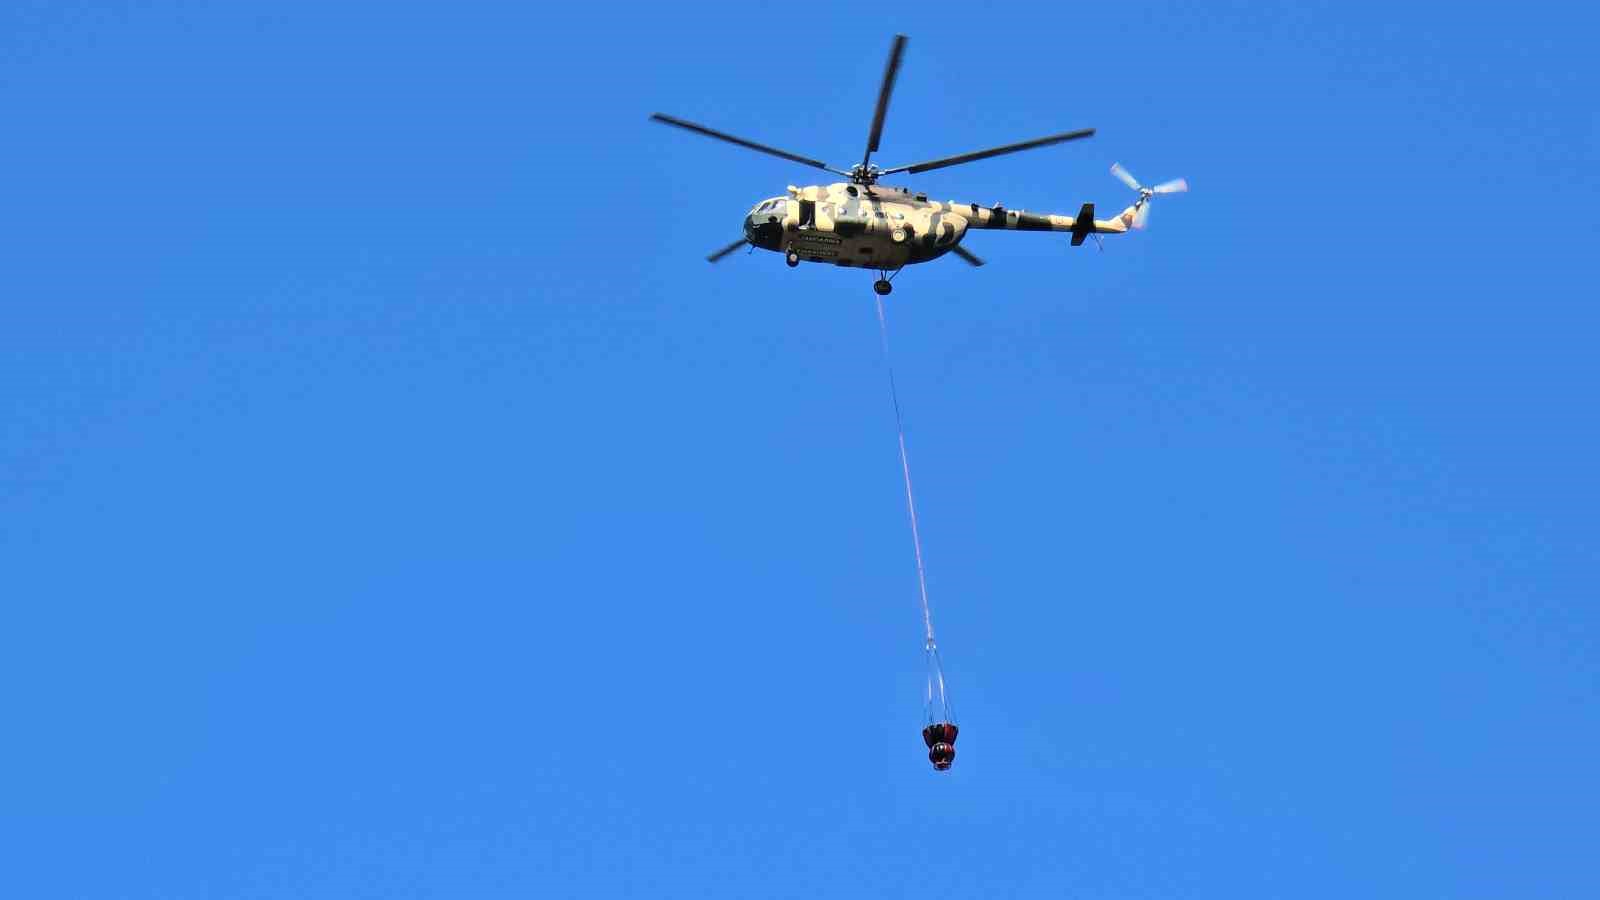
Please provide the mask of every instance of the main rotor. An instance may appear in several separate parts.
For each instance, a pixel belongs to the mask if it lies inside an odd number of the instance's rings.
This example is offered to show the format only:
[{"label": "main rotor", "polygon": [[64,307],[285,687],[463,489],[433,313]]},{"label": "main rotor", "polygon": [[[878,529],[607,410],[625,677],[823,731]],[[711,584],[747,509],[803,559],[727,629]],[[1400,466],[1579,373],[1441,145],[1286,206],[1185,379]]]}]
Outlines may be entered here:
[{"label": "main rotor", "polygon": [[914,174],[1091,136],[1095,129],[1083,129],[1050,135],[1045,137],[913,164],[884,169],[872,164],[871,157],[878,149],[890,100],[907,40],[906,35],[896,35],[892,44],[880,88],[862,161],[845,170],[832,167],[822,161],[745,139],[684,120],[658,113],[652,114],[651,119],[771,155],[847,177],[854,184],[868,186],[875,184],[880,177],[904,172]]},{"label": "main rotor", "polygon": [[853,165],[848,173],[852,182],[858,185],[868,186],[874,184],[883,173],[883,169],[869,164],[863,163]]}]

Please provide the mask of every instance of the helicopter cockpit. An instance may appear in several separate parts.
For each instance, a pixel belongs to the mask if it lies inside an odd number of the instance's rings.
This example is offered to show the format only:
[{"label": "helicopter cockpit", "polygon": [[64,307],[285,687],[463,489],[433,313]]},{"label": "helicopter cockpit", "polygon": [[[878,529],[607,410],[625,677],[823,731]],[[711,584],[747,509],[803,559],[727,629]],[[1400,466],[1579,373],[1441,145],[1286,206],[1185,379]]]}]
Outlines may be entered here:
[{"label": "helicopter cockpit", "polygon": [[757,204],[747,215],[744,225],[744,229],[747,239],[752,245],[766,249],[777,250],[781,246],[782,240],[783,221],[787,213],[787,205],[788,201],[786,197],[774,197]]}]

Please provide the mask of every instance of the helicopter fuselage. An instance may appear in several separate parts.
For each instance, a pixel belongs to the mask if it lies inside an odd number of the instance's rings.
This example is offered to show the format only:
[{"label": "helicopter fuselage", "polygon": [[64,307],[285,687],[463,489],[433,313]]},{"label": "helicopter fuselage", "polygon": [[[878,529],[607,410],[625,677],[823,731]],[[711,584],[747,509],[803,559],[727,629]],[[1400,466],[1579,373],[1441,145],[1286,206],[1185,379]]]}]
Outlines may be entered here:
[{"label": "helicopter fuselage", "polygon": [[797,260],[888,271],[939,258],[959,244],[970,229],[998,229],[1048,231],[1072,231],[1077,220],[1071,217],[931,200],[923,193],[900,187],[843,183],[789,189],[787,196],[770,198],[752,208],[744,220],[746,240],[755,247],[793,255]]}]

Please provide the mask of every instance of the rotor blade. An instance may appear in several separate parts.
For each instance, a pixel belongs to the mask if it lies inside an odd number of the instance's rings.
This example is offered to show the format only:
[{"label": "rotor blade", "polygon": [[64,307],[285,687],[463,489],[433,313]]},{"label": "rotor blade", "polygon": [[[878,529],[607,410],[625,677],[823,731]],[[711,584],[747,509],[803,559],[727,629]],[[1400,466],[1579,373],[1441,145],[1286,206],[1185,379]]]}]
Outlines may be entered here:
[{"label": "rotor blade", "polygon": [[1114,163],[1111,168],[1111,173],[1117,178],[1130,188],[1136,191],[1142,191],[1142,187],[1136,179],[1119,163]]},{"label": "rotor blade", "polygon": [[870,159],[871,154],[878,150],[886,113],[907,38],[903,35],[896,35],[892,44],[876,105],[862,164],[864,168]]},{"label": "rotor blade", "polygon": [[655,121],[678,127],[764,153],[795,162],[841,174],[850,174],[829,168],[824,162],[744,139],[700,125],[660,113],[653,113],[650,118]]},{"label": "rotor blade", "polygon": [[885,175],[903,172],[908,172],[913,174],[1035,148],[1051,145],[1071,140],[1088,137],[1094,134],[1094,129],[1083,129],[1053,135],[1037,139],[968,153],[959,155],[885,170],[880,174]]},{"label": "rotor blade", "polygon": [[1151,203],[1147,201],[1140,204],[1137,210],[1132,224],[1135,229],[1145,229],[1147,222]]},{"label": "rotor blade", "polygon": [[956,245],[950,249],[970,265],[974,267],[980,267],[985,264],[984,260],[960,245]]},{"label": "rotor blade", "polygon": [[1186,179],[1180,178],[1158,184],[1151,189],[1152,193],[1157,194],[1168,194],[1186,192],[1188,189]]},{"label": "rotor blade", "polygon": [[716,263],[728,255],[746,245],[748,242],[744,237],[737,241],[705,257],[709,263]]}]

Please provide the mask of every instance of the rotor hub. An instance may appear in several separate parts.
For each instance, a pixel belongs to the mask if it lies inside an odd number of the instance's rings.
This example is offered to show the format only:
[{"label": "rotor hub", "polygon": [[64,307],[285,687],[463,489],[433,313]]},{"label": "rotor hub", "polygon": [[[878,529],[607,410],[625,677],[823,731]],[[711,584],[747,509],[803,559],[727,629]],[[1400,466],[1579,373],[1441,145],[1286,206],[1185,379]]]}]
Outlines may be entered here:
[{"label": "rotor hub", "polygon": [[859,185],[874,185],[883,170],[877,166],[868,164],[857,164],[852,166],[849,173],[852,182]]}]

